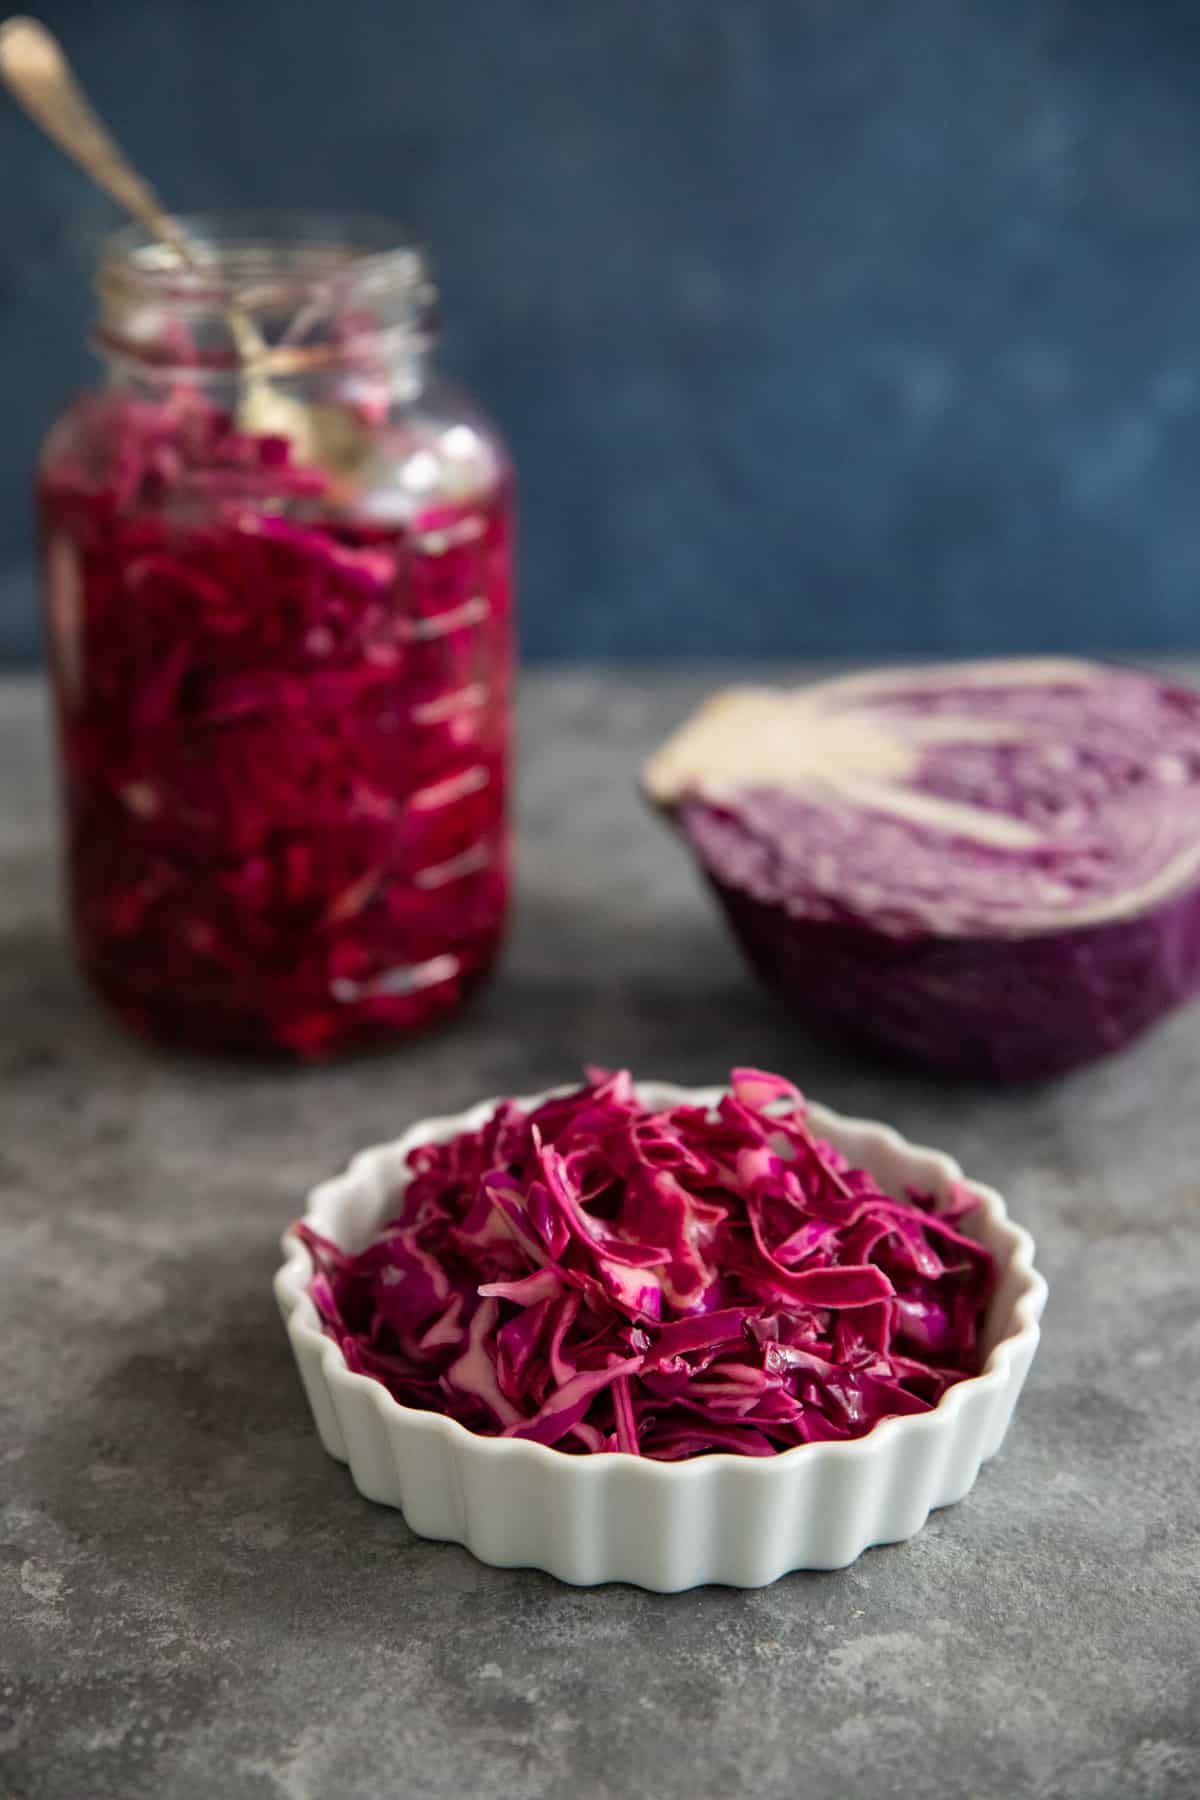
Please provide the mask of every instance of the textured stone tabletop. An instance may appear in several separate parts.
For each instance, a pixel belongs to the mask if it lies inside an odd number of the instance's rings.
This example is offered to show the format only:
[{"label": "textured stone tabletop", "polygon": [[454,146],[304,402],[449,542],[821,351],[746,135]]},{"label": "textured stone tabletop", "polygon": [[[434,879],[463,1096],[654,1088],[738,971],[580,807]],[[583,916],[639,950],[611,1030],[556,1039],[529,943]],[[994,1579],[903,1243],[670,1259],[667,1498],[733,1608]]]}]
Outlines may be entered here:
[{"label": "textured stone tabletop", "polygon": [[[0,687],[0,1788],[6,1800],[299,1800],[752,1795],[758,1800],[873,1800],[878,1796],[1146,1800],[1200,1795],[1200,1007],[1174,1018],[1130,1054],[1042,1090],[994,1094],[880,1070],[813,1043],[745,975],[679,847],[644,812],[631,786],[639,757],[702,689],[702,679],[539,676],[524,689],[519,917],[503,973],[467,1018],[443,1034],[373,1059],[308,1072],[173,1059],[130,1042],[90,1003],[64,954],[55,899],[52,811],[38,689]],[[540,1574],[496,1571],[412,1536],[398,1514],[368,1504],[316,1444],[270,1291],[278,1235],[312,1181],[421,1113],[572,1076],[587,1058],[694,1083],[718,1079],[739,1059],[781,1069],[839,1108],[886,1117],[1000,1187],[1035,1235],[1052,1290],[1044,1341],[1007,1443],[970,1495],[907,1545],[872,1551],[845,1573],[793,1576],[757,1593],[707,1589],[665,1599],[623,1587],[573,1591]]]}]

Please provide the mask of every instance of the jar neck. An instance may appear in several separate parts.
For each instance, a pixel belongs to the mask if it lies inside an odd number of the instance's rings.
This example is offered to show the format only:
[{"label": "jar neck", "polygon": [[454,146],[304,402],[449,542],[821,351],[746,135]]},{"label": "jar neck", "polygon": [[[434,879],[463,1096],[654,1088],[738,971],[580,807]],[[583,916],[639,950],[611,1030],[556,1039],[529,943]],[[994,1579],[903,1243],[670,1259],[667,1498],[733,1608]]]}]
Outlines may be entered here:
[{"label": "jar neck", "polygon": [[[351,403],[361,400],[364,413],[413,402],[426,390],[432,376],[432,352],[429,346],[379,344],[322,361],[321,365],[263,377],[273,391],[302,400],[316,400],[335,392]],[[135,354],[96,333],[91,345],[100,362],[105,389],[156,404],[183,390],[201,395],[216,408],[235,412],[249,380],[258,378],[259,368],[241,360],[231,366],[197,366],[196,361]]]},{"label": "jar neck", "polygon": [[194,252],[195,266],[184,266],[175,250],[135,229],[113,238],[98,274],[99,310],[93,339],[117,384],[152,388],[186,379],[208,386],[235,385],[251,378],[305,385],[362,376],[378,381],[389,371],[401,385],[418,384],[435,335],[435,292],[425,255],[387,222],[373,220],[270,215],[179,220],[182,233]]}]

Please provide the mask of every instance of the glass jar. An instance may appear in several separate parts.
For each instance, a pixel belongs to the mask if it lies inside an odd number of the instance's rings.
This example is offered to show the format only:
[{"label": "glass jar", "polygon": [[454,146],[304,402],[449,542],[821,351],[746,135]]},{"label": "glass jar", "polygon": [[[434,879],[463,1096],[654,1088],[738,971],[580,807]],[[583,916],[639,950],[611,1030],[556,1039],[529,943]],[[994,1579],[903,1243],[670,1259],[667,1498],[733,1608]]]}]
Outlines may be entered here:
[{"label": "glass jar", "polygon": [[204,256],[199,273],[138,232],[119,234],[101,266],[96,339],[108,377],[50,430],[37,473],[43,580],[60,741],[70,910],[81,961],[93,983],[128,1024],[152,1038],[200,1047],[318,1056],[423,1026],[453,1010],[487,973],[500,943],[507,899],[506,786],[510,731],[512,486],[506,453],[490,425],[430,369],[434,301],[424,256],[378,221],[267,218],[182,221]]}]

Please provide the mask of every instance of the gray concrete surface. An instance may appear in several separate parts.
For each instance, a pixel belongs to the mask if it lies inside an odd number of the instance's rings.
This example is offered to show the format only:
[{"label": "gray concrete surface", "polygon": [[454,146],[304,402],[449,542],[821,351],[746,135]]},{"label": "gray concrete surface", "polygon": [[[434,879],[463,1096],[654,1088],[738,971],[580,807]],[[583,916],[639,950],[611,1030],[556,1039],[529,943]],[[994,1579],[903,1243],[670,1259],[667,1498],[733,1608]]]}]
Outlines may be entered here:
[{"label": "gray concrete surface", "polygon": [[[128,1041],[86,998],[65,954],[57,922],[47,756],[36,689],[0,687],[0,1787],[7,1800],[298,1800],[754,1795],[756,1800],[968,1796],[973,1800],[1163,1800],[1200,1793],[1200,1531],[1200,1010],[1178,1016],[1129,1055],[1043,1090],[992,1095],[869,1067],[812,1042],[746,979],[678,847],[642,812],[630,785],[638,758],[702,683],[561,675],[529,684],[524,698],[520,916],[503,976],[458,1028],[373,1060],[301,1073],[166,1058]],[[843,1574],[794,1576],[755,1594],[709,1589],[665,1600],[623,1587],[575,1592],[540,1574],[487,1570],[461,1550],[419,1542],[395,1514],[364,1502],[315,1442],[269,1291],[277,1236],[313,1180],[423,1111],[570,1076],[586,1057],[698,1083],[747,1058],[785,1070],[840,1107],[887,1116],[1000,1186],[1035,1233],[1053,1290],[1042,1348],[1009,1440],[970,1496],[906,1546],[875,1551]]]}]

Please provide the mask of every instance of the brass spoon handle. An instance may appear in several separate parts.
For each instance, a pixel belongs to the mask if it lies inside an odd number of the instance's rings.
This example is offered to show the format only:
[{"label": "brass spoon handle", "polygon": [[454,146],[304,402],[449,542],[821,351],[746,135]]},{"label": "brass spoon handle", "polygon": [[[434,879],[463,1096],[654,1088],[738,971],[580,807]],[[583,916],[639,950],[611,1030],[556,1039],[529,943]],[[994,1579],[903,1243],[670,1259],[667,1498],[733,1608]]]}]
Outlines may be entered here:
[{"label": "brass spoon handle", "polygon": [[[20,15],[0,24],[0,78],[23,109],[86,175],[145,227],[153,239],[169,246],[188,270],[205,269],[207,260],[124,155],[82,91],[55,36],[37,20]],[[239,414],[243,431],[287,436],[302,462],[334,461],[334,429],[325,417],[329,409],[307,404],[273,386],[267,370],[279,364],[279,352],[271,352],[246,305],[230,295],[222,309],[241,360]]]},{"label": "brass spoon handle", "polygon": [[189,269],[203,266],[195,250],[149,185],[132,166],[93,109],[76,80],[57,38],[36,19],[15,16],[0,26],[0,75],[15,99],[51,139],[99,186],[140,222],[157,239],[167,243]]},{"label": "brass spoon handle", "polygon": [[[153,238],[168,245],[187,269],[203,269],[204,259],[146,181],[131,164],[92,107],[77,81],[58,40],[39,20],[18,15],[0,25],[0,77],[23,109],[84,173],[146,228]],[[251,364],[263,356],[266,347],[255,323],[242,307],[232,304],[227,307],[228,325],[244,361]]]}]

